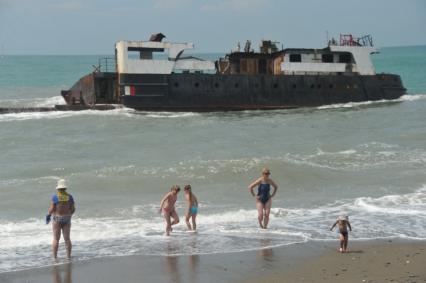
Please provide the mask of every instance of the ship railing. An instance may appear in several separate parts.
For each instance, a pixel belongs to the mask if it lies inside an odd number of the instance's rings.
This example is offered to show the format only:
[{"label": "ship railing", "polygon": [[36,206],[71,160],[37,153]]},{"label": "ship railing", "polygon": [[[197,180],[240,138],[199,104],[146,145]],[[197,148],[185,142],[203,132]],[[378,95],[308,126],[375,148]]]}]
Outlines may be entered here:
[{"label": "ship railing", "polygon": [[104,57],[98,59],[98,65],[92,65],[94,69],[93,73],[94,72],[116,72],[116,61],[114,57]]},{"label": "ship railing", "polygon": [[352,36],[352,34],[340,34],[340,46],[368,46],[373,47],[373,42],[372,37],[371,35],[367,35],[360,37],[357,38],[357,37]]}]

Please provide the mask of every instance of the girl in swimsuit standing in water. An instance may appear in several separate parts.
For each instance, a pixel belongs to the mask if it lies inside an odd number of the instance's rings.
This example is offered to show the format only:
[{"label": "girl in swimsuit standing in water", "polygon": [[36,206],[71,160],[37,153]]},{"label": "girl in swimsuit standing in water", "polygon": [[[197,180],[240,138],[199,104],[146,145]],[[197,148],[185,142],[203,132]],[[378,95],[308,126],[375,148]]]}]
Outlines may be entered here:
[{"label": "girl in swimsuit standing in water", "polygon": [[[166,221],[166,235],[169,236],[171,231],[172,231],[172,225],[178,224],[179,222],[179,218],[176,212],[175,208],[175,204],[177,199],[177,195],[180,190],[180,186],[176,185],[172,186],[171,191],[164,196],[160,203],[160,207],[159,211],[160,213],[162,212]],[[173,218],[173,221],[171,221],[171,218]]]},{"label": "girl in swimsuit standing in water", "polygon": [[[252,196],[256,198],[256,205],[258,212],[258,218],[259,224],[262,229],[266,229],[269,221],[269,217],[272,201],[272,197],[274,197],[278,188],[276,184],[270,177],[270,170],[265,167],[262,171],[262,176],[250,184],[248,188]],[[257,195],[254,194],[253,189],[258,185],[258,190]],[[271,185],[274,189],[272,194],[270,193],[270,189]]]},{"label": "girl in swimsuit standing in water", "polygon": [[[192,192],[192,189],[190,185],[186,185],[184,188],[185,195],[185,199],[187,203],[188,207],[185,217],[185,221],[189,230],[191,230],[195,231],[196,229],[196,218],[198,210],[198,201],[196,197]],[[190,217],[192,220],[192,228],[189,221]]]}]

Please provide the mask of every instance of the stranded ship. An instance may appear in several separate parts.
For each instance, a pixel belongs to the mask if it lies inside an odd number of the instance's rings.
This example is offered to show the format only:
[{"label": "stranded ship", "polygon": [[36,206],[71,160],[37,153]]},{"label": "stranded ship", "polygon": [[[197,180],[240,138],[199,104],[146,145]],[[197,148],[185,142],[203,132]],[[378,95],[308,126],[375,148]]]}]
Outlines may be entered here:
[{"label": "stranded ship", "polygon": [[184,51],[194,49],[194,43],[172,43],[163,41],[164,34],[153,34],[149,41],[120,41],[115,44],[115,58],[105,59],[97,66],[93,72],[81,78],[72,88],[61,93],[67,104],[59,107],[65,110],[94,108],[99,109],[109,109],[109,105],[120,104],[137,110],[160,111],[218,111],[260,109],[278,109],[316,106],[339,103],[398,99],[406,92],[399,75],[386,73],[376,74],[370,55],[378,52],[374,46],[370,35],[356,38],[351,35],[340,35],[339,41],[333,39],[328,42],[328,46],[322,49],[288,48],[278,48],[277,43],[266,40],[262,41],[259,52],[253,50],[248,40],[242,49],[237,45],[236,49],[215,61],[204,60],[193,56],[185,56]]}]

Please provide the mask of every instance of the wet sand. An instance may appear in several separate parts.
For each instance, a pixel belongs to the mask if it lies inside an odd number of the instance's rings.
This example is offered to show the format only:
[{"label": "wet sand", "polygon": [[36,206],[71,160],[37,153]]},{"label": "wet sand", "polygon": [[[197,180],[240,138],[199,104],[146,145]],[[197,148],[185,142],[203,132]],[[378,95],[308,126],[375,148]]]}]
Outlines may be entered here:
[{"label": "wet sand", "polygon": [[288,283],[306,282],[318,283],[325,282],[334,283],[343,282],[347,283],[356,282],[375,282],[379,283],[388,282],[408,282],[413,283],[426,282],[426,242],[403,241],[381,240],[383,241],[365,242],[353,242],[348,253],[341,253],[337,251],[337,246],[333,249],[328,249],[320,256],[307,259],[302,263],[294,266],[291,270],[279,271],[275,270],[261,278],[254,278],[247,282],[290,282]]},{"label": "wet sand", "polygon": [[337,242],[326,242],[306,243],[283,247],[237,253],[184,256],[131,256],[106,258],[75,262],[41,268],[0,274],[0,282],[5,283],[28,282],[41,283],[50,282],[54,283],[115,282],[237,282],[344,282],[426,282],[426,242],[381,240],[370,242],[350,242],[350,253],[340,254],[337,250]]}]

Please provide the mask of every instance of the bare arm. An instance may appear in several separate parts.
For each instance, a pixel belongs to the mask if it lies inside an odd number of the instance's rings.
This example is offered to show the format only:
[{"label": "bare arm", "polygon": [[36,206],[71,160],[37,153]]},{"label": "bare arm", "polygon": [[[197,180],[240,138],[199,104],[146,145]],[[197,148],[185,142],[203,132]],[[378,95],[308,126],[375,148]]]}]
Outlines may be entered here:
[{"label": "bare arm", "polygon": [[272,194],[271,193],[271,197],[274,197],[277,191],[278,187],[276,183],[271,179],[270,180],[270,184],[273,186],[274,190]]},{"label": "bare arm", "polygon": [[[185,195],[185,200],[188,207],[188,210],[190,210],[191,206],[190,196],[186,194]],[[193,196],[194,198],[194,195]]]},{"label": "bare arm", "polygon": [[70,205],[70,209],[71,215],[74,214],[75,210],[75,204],[73,201]]},{"label": "bare arm", "polygon": [[194,202],[198,208],[198,200],[196,196],[194,194],[193,196]]},{"label": "bare arm", "polygon": [[160,203],[160,211],[163,207],[164,203],[171,193],[172,192],[170,192],[166,194],[163,198]]},{"label": "bare arm", "polygon": [[258,179],[250,184],[248,187],[249,190],[253,197],[255,196],[254,191],[253,193],[253,188],[259,185],[261,181],[261,178]]},{"label": "bare arm", "polygon": [[352,230],[351,226],[348,220],[347,223],[347,224],[350,230],[351,232]]},{"label": "bare arm", "polygon": [[50,215],[54,212],[56,207],[54,203],[52,202],[51,201],[48,211],[48,215]]},{"label": "bare arm", "polygon": [[338,222],[337,220],[332,226],[330,229],[331,232],[337,224]]}]

